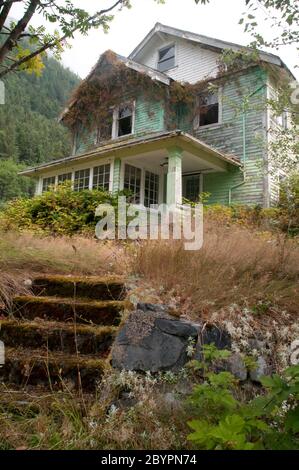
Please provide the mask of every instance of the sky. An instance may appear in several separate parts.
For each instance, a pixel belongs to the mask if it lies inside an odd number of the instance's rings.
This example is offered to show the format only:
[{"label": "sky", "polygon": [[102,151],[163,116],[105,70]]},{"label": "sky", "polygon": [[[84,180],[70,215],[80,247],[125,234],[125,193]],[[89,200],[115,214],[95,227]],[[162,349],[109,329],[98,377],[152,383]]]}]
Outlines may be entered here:
[{"label": "sky", "polygon": [[[153,27],[158,22],[181,29],[244,45],[248,45],[252,39],[250,35],[244,33],[244,27],[238,24],[245,9],[245,0],[211,0],[209,5],[197,5],[194,0],[166,0],[164,5],[158,4],[153,0],[131,0],[132,8],[116,12],[108,34],[104,33],[101,29],[90,31],[87,37],[77,34],[71,42],[72,48],[65,51],[62,57],[63,64],[83,78],[87,75],[102,53],[108,49],[125,56],[129,55],[132,51]],[[294,68],[298,63],[298,52],[295,47],[284,46],[278,51],[272,49],[271,52],[280,56],[293,72],[298,80],[299,76],[299,69]],[[104,6],[111,5],[114,0],[72,0],[76,5],[92,12]],[[270,19],[264,21],[264,14],[261,18],[262,33],[270,36],[273,32],[270,26]],[[45,20],[35,17],[33,24],[37,25]],[[15,10],[15,16],[19,15],[21,7],[16,5]]]}]

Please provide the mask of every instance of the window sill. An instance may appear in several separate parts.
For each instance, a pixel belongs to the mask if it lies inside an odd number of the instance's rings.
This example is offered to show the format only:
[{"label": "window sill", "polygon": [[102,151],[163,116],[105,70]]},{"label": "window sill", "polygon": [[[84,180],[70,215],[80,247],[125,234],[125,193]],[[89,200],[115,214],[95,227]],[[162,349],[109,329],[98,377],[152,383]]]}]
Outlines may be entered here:
[{"label": "window sill", "polygon": [[193,129],[196,131],[204,130],[208,129],[212,129],[221,127],[224,124],[220,122],[218,123],[210,124],[202,126],[197,126]]}]

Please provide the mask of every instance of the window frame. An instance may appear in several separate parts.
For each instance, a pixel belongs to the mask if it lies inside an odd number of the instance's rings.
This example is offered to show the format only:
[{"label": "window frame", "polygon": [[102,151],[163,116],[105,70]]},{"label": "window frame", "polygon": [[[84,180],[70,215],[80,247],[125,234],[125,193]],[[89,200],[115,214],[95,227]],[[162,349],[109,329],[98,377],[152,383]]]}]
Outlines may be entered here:
[{"label": "window frame", "polygon": [[196,101],[196,108],[197,110],[196,115],[194,121],[194,129],[197,130],[206,129],[212,127],[217,127],[221,125],[223,121],[222,120],[223,100],[222,102],[223,92],[223,87],[221,86],[220,85],[214,93],[218,95],[218,122],[207,124],[201,126],[200,123],[200,119],[199,104],[200,94],[208,93],[210,91],[204,91],[197,96]]},{"label": "window frame", "polygon": [[[78,192],[91,189],[90,188],[90,184],[92,171],[91,173],[91,167],[87,167],[89,168],[85,168],[74,170],[73,183],[73,191]],[[89,172],[88,177],[88,186],[86,187],[76,189],[75,187],[76,181],[76,173],[81,172],[85,172],[87,171]],[[87,176],[82,177],[84,178],[79,178],[79,180],[84,179],[84,180],[87,179]]]},{"label": "window frame", "polygon": [[[157,50],[157,58],[156,69],[161,73],[166,73],[171,70],[177,67],[177,44],[175,43],[170,43],[168,44],[163,46]],[[159,64],[161,63],[160,56],[160,52],[164,50],[165,49],[171,48],[172,46],[174,49],[174,65],[163,71],[162,72],[159,68]],[[162,63],[164,62],[163,60]]]},{"label": "window frame", "polygon": [[[133,101],[129,101],[122,103],[121,103],[114,108],[113,113],[112,134],[112,139],[122,139],[134,135],[135,131],[135,126],[136,106],[136,102],[134,99]],[[120,136],[118,135],[119,129],[119,114],[120,108],[125,106],[131,106],[132,108],[132,126],[131,133]]]},{"label": "window frame", "polygon": [[103,189],[109,192],[110,190],[111,192],[111,173],[113,170],[111,161],[105,161],[107,162],[99,163],[98,163],[90,169],[90,189],[93,190],[98,190],[102,189],[98,187],[94,187],[94,181],[95,173],[95,169],[102,167],[110,166],[109,167],[109,172],[104,172],[104,174],[109,174],[108,189]]},{"label": "window frame", "polygon": [[[57,179],[56,175],[50,175],[52,176],[48,176],[42,177],[41,182],[41,194],[45,193],[45,192],[49,191],[49,186],[52,186],[56,187],[57,185]],[[49,183],[46,189],[44,189],[44,181],[47,180],[54,180],[54,183]]]}]

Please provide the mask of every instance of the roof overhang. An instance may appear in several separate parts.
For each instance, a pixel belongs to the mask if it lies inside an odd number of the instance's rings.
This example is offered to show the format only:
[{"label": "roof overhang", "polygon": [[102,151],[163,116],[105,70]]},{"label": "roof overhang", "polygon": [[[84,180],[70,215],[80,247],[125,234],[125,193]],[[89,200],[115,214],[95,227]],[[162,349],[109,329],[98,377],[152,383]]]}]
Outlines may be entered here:
[{"label": "roof overhang", "polygon": [[33,177],[38,176],[53,170],[66,168],[75,163],[89,162],[99,158],[120,157],[118,158],[133,156],[139,154],[144,154],[162,149],[170,149],[174,147],[179,147],[186,151],[195,155],[199,155],[212,165],[222,171],[228,171],[230,166],[241,167],[240,161],[235,157],[223,153],[215,149],[196,138],[179,130],[156,133],[150,135],[150,136],[126,139],[119,139],[111,143],[102,145],[91,151],[80,155],[75,155],[27,169],[19,173],[20,175]]}]

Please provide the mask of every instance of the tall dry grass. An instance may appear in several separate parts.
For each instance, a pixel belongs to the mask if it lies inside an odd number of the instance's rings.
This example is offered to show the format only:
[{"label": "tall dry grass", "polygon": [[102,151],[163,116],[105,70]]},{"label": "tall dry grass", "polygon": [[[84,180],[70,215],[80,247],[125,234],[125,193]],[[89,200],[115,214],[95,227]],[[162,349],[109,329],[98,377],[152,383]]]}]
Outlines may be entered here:
[{"label": "tall dry grass", "polygon": [[269,234],[255,233],[246,229],[231,226],[227,229],[209,225],[205,230],[204,243],[203,248],[198,251],[185,251],[183,243],[179,241],[167,241],[145,242],[137,250],[132,266],[134,273],[158,288],[163,287],[167,300],[167,293],[180,298],[180,302],[192,313],[208,313],[213,309],[234,303],[241,304],[253,304],[260,300],[273,302],[299,313],[299,246],[294,241],[287,239],[282,233],[269,239]]}]

